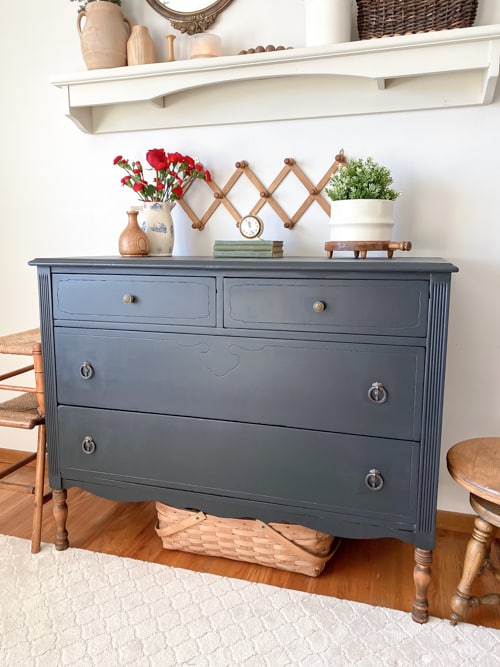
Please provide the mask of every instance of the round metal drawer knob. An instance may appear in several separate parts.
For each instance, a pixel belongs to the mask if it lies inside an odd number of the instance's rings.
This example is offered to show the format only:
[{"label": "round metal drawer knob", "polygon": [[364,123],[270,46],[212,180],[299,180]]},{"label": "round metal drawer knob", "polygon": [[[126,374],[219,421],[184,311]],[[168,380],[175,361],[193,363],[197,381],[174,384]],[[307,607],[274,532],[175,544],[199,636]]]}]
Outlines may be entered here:
[{"label": "round metal drawer knob", "polygon": [[388,395],[387,391],[383,385],[379,382],[374,382],[368,391],[368,397],[373,403],[380,404],[384,403],[387,399]]},{"label": "round metal drawer knob", "polygon": [[83,379],[90,379],[94,374],[94,370],[90,362],[86,361],[84,361],[81,366],[80,369],[80,374]]},{"label": "round metal drawer knob", "polygon": [[320,301],[315,301],[313,304],[313,311],[319,313],[324,311],[326,307],[326,305],[324,302]]},{"label": "round metal drawer knob", "polygon": [[94,453],[96,449],[96,445],[91,436],[86,436],[83,441],[81,446],[84,453],[88,455],[89,455]]},{"label": "round metal drawer knob", "polygon": [[135,297],[134,296],[129,294],[125,294],[123,297],[123,302],[126,304],[132,303],[135,301]]},{"label": "round metal drawer knob", "polygon": [[383,488],[384,480],[379,470],[375,469],[371,469],[365,477],[365,484],[367,488],[371,491],[379,491]]}]

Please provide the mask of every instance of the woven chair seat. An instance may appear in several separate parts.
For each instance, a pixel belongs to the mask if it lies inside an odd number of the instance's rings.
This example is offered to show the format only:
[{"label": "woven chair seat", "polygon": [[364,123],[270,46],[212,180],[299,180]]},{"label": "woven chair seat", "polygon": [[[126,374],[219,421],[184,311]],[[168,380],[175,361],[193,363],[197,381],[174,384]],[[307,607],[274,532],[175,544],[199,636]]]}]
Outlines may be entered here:
[{"label": "woven chair seat", "polygon": [[24,355],[28,356],[32,355],[34,344],[40,342],[40,329],[37,328],[3,336],[0,336],[0,354]]},{"label": "woven chair seat", "polygon": [[44,417],[39,415],[37,399],[35,393],[25,393],[6,401],[0,404],[0,426],[7,426],[19,428],[32,429],[36,426],[44,423]]}]

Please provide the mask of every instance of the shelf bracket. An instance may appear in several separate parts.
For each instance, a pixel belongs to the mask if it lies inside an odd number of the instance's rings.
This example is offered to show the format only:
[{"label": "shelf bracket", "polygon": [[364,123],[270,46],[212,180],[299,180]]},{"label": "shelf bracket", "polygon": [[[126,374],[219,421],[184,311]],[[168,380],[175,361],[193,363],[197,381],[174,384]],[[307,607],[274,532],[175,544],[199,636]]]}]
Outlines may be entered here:
[{"label": "shelf bracket", "polygon": [[489,104],[493,101],[499,75],[500,61],[500,43],[497,41],[490,43],[490,62],[489,67],[485,70],[483,82],[482,95],[482,100],[484,104]]}]

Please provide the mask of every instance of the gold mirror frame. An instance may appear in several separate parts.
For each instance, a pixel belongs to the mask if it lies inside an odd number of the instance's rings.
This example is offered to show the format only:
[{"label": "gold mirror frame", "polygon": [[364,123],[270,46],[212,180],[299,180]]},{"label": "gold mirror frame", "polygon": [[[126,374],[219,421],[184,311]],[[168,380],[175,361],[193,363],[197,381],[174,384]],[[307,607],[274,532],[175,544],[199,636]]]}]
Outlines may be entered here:
[{"label": "gold mirror frame", "polygon": [[215,2],[207,3],[205,7],[199,11],[187,13],[174,10],[168,8],[159,0],[147,0],[148,3],[159,13],[169,19],[173,28],[189,35],[203,32],[209,28],[214,22],[219,14],[233,1],[231,0],[218,0]]}]

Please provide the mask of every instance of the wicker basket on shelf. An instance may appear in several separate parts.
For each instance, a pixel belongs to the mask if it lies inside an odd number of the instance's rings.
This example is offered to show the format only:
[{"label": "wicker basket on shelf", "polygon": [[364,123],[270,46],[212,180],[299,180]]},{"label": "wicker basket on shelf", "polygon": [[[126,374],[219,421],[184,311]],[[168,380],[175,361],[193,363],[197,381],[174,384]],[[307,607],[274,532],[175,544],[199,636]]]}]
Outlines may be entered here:
[{"label": "wicker basket on shelf", "polygon": [[474,23],[478,5],[478,0],[357,0],[357,22],[360,39],[366,39],[458,28],[470,27]]},{"label": "wicker basket on shelf", "polygon": [[221,557],[263,565],[315,577],[319,575],[336,551],[340,540],[334,537],[299,525],[282,523],[267,523],[252,519],[233,519],[216,517],[195,510],[179,509],[157,502],[156,506],[158,519],[156,526],[156,531],[166,549],[183,551],[204,555]]}]

